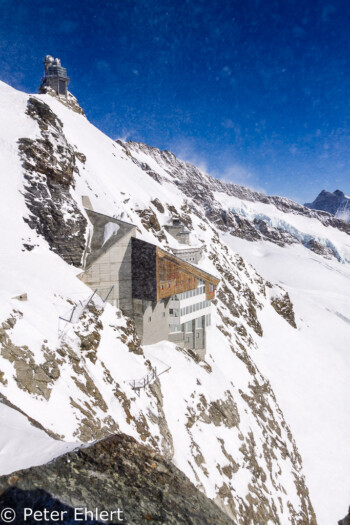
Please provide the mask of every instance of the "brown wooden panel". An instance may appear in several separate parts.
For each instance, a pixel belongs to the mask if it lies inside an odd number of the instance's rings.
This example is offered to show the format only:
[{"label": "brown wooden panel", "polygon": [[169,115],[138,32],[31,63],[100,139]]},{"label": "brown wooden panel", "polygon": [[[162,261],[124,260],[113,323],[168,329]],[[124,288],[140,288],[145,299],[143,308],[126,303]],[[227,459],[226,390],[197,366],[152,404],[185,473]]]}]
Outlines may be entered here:
[{"label": "brown wooden panel", "polygon": [[179,264],[165,257],[158,257],[157,267],[158,271],[157,290],[159,299],[165,298],[170,296],[197,288],[197,277],[192,274],[185,272]]},{"label": "brown wooden panel", "polygon": [[[202,279],[206,284],[206,289],[207,299],[213,299],[215,295],[215,286],[219,283],[219,279],[172,255],[157,247],[157,294],[158,300],[171,296],[175,294],[185,292],[197,288],[198,278]],[[213,287],[213,291],[210,291],[209,287]]]}]

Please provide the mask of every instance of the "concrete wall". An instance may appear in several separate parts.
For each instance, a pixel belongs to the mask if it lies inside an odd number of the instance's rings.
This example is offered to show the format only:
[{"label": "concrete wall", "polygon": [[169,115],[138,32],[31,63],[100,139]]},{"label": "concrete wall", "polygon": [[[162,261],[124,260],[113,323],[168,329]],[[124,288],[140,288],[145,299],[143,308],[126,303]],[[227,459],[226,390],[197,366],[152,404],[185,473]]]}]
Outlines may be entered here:
[{"label": "concrete wall", "polygon": [[116,304],[127,315],[132,315],[133,311],[131,298],[132,292],[131,259],[131,239],[134,234],[134,230],[131,230],[107,251],[100,256],[86,271],[81,277],[82,281],[93,289],[97,289],[101,295],[113,286],[115,287],[107,300],[112,304]]},{"label": "concrete wall", "polygon": [[179,346],[189,349],[196,350],[205,350],[206,344],[205,333],[205,320],[204,316],[201,316],[202,320],[202,327],[196,327],[196,319],[191,321],[191,329],[188,325],[188,322],[181,325],[183,332],[174,332],[170,333],[168,337],[170,341],[175,343]]},{"label": "concrete wall", "polygon": [[170,341],[176,344],[180,347],[184,348],[185,347],[184,334],[183,332],[173,332],[168,335],[169,342]]},{"label": "concrete wall", "polygon": [[189,244],[189,231],[185,230],[186,229],[182,226],[184,225],[176,226],[178,225],[165,225],[164,227],[168,232],[171,235],[181,243],[184,244]]},{"label": "concrete wall", "polygon": [[163,340],[169,340],[169,299],[164,299],[158,302],[154,302],[133,298],[133,315],[137,332],[143,344],[153,344]]},{"label": "concrete wall", "polygon": [[185,334],[184,347],[188,349],[198,350],[203,349],[205,349],[205,329],[196,329],[192,332],[186,332]]}]

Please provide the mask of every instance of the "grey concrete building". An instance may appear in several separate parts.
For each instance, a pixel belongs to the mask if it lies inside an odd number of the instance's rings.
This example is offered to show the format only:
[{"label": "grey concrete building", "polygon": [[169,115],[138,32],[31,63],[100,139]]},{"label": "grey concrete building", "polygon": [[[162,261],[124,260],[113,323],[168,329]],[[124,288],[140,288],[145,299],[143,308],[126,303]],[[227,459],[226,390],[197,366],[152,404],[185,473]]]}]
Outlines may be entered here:
[{"label": "grey concrete building", "polygon": [[[215,295],[215,289],[219,280],[201,269],[152,244],[136,238],[136,226],[85,208],[93,227],[93,232],[84,259],[84,273],[79,276],[85,283],[102,296],[110,291],[108,301],[120,308],[124,314],[134,319],[137,332],[143,344],[153,344],[163,340],[169,340],[183,347],[198,350],[204,350],[206,341],[205,332],[211,321],[211,301]],[[83,203],[91,208],[91,203],[85,199]]]},{"label": "grey concrete building", "polygon": [[171,224],[165,225],[164,227],[168,232],[171,235],[176,239],[177,239],[179,243],[184,244],[190,244],[189,237],[190,232],[184,226],[179,219],[172,219]]},{"label": "grey concrete building", "polygon": [[88,247],[84,256],[84,272],[80,277],[84,282],[94,290],[96,289],[101,296],[106,295],[113,286],[113,288],[107,300],[119,308],[127,315],[132,316],[133,312],[131,301],[132,293],[131,258],[131,246],[130,239],[136,235],[136,226],[117,219],[96,212],[90,209],[86,209],[87,215],[93,226],[93,233],[91,238],[88,243]]}]

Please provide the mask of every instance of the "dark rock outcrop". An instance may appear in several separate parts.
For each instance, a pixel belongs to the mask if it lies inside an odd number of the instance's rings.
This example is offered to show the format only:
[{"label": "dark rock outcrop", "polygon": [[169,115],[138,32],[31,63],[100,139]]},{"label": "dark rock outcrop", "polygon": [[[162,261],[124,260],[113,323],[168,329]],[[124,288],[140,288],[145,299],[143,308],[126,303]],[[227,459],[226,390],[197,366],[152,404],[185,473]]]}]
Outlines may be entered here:
[{"label": "dark rock outcrop", "polygon": [[[80,265],[85,246],[85,234],[88,222],[79,209],[71,193],[71,188],[74,188],[74,174],[78,173],[77,160],[79,156],[68,142],[63,131],[63,125],[47,104],[31,96],[28,101],[27,114],[38,123],[42,137],[37,139],[22,138],[18,140],[19,153],[25,170],[25,201],[30,213],[28,217],[24,218],[31,228],[46,239],[51,249],[62,257],[67,262],[76,266]],[[33,247],[25,245],[25,248],[30,249]]]},{"label": "dark rock outcrop", "polygon": [[282,316],[293,328],[297,328],[293,306],[288,293],[286,292],[278,297],[271,297],[271,304],[278,314]]},{"label": "dark rock outcrop", "polygon": [[[229,525],[235,523],[218,508],[216,504],[199,491],[195,487],[181,471],[163,457],[124,434],[119,434],[101,441],[91,446],[67,454],[46,465],[35,467],[6,476],[0,477],[0,503],[2,507],[12,507],[20,520],[24,507],[33,507],[37,510],[51,509],[68,511],[62,524],[75,523],[71,519],[73,508],[86,508],[92,512],[97,508],[101,511],[121,511],[117,520],[117,514],[109,515],[108,523],[122,523],[136,525],[150,523],[183,525]],[[96,518],[91,524],[100,523]]]},{"label": "dark rock outcrop", "polygon": [[338,525],[350,525],[350,508],[349,506],[348,514],[345,518],[339,521],[338,520]]},{"label": "dark rock outcrop", "polygon": [[57,99],[61,103],[70,109],[79,114],[86,116],[84,111],[79,104],[77,99],[68,90],[67,97],[63,96],[59,96],[51,87],[47,86],[42,83],[38,91],[41,94],[47,94]]}]

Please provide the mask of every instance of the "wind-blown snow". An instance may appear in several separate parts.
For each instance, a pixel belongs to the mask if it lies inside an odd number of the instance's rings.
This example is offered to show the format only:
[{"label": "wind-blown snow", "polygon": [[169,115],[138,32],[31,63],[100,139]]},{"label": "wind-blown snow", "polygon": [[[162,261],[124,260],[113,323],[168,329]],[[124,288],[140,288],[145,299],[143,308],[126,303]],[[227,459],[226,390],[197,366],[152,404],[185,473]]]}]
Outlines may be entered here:
[{"label": "wind-blown snow", "polygon": [[347,206],[338,210],[335,216],[340,219],[347,222],[350,222],[350,206],[348,203]]}]

